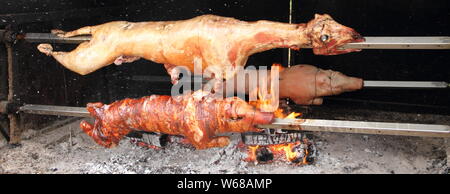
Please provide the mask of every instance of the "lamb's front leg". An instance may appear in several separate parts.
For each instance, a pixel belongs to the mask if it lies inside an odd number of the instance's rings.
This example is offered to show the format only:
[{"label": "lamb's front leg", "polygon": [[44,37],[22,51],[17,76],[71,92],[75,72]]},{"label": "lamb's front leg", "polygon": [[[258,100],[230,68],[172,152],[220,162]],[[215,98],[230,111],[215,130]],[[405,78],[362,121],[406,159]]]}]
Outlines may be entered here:
[{"label": "lamb's front leg", "polygon": [[181,72],[179,68],[180,67],[178,67],[174,65],[168,64],[164,64],[164,66],[166,69],[168,74],[170,75],[171,81],[172,84],[175,85],[177,84],[180,78],[180,76],[179,76]]}]

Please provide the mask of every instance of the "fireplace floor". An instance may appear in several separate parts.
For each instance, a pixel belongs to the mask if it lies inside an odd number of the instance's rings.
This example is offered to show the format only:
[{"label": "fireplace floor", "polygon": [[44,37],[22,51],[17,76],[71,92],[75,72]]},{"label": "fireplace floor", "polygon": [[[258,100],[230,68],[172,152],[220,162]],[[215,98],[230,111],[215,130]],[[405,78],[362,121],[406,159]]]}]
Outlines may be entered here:
[{"label": "fireplace floor", "polygon": [[313,138],[317,151],[314,164],[297,166],[284,162],[278,162],[257,165],[243,161],[246,155],[236,147],[241,138],[239,134],[232,134],[232,143],[224,148],[216,148],[205,150],[196,150],[191,147],[176,143],[170,144],[163,150],[154,150],[141,148],[124,139],[116,148],[106,149],[97,145],[78,128],[79,120],[73,119],[58,121],[54,127],[50,126],[41,130],[27,130],[24,134],[21,147],[13,147],[0,142],[0,173],[297,173],[301,174],[308,173],[448,173],[447,158],[448,143],[442,138],[392,136],[331,133],[313,133]]}]

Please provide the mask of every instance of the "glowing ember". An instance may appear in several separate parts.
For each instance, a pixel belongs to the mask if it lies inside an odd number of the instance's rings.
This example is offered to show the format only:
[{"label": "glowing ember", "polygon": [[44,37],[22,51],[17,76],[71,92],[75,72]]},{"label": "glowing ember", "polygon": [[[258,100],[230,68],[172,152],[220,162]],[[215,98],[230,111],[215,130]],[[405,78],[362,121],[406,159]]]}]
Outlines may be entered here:
[{"label": "glowing ember", "polygon": [[308,141],[304,138],[303,142],[299,141],[291,143],[276,144],[270,145],[256,145],[248,146],[248,153],[247,157],[244,161],[251,162],[266,162],[270,161],[274,158],[282,158],[287,161],[294,163],[298,165],[308,164],[307,159],[309,154],[308,147]]},{"label": "glowing ember", "polygon": [[261,146],[257,145],[255,146],[248,146],[248,155],[246,159],[245,160],[245,161],[250,162],[257,161],[256,154],[257,149]]}]

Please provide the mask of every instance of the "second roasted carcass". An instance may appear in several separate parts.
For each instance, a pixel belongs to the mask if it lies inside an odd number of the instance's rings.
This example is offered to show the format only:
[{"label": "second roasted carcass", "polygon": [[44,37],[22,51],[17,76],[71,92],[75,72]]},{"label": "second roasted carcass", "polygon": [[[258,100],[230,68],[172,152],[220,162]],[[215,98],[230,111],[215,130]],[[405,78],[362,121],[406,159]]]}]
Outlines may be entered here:
[{"label": "second roasted carcass", "polygon": [[338,49],[343,45],[350,42],[360,42],[365,40],[356,31],[351,28],[343,26],[335,21],[327,14],[321,15],[316,14],[314,19],[307,23],[295,24],[267,21],[246,22],[231,18],[212,15],[205,15],[186,20],[175,21],[143,22],[136,23],[124,21],[116,21],[94,26],[87,26],[71,32],[65,32],[58,30],[51,31],[59,36],[66,37],[87,34],[92,35],[92,39],[79,45],[76,49],[70,52],[55,52],[50,44],[40,44],[38,48],[40,52],[50,55],[67,68],[82,75],[88,74],[112,63],[119,64],[136,60],[142,58],[164,64],[173,81],[177,80],[179,72],[175,66],[184,66],[193,72],[195,64],[201,65],[203,71],[208,70],[215,77],[231,78],[237,70],[236,66],[244,66],[249,56],[256,53],[276,48],[287,48],[298,49],[305,46],[311,46],[315,54],[324,55],[334,55],[357,51],[357,49]]},{"label": "second roasted carcass", "polygon": [[[328,70],[321,69],[315,66],[304,64],[300,64],[286,68],[281,68],[279,75],[279,98],[289,98],[297,104],[306,105],[319,105],[323,103],[323,97],[326,96],[337,95],[346,92],[362,89],[363,85],[363,80],[360,78],[348,76],[338,71]],[[223,88],[223,93],[226,93],[227,85],[232,83],[234,91],[233,92],[249,94],[259,88],[264,86],[255,84],[251,84],[251,81],[258,81],[260,78],[258,72],[262,70],[250,70],[246,69],[236,75],[238,75],[245,71],[248,74],[254,75],[255,77],[247,76],[240,78],[245,84],[238,85],[238,76],[236,76],[232,79],[228,80]],[[271,86],[271,77],[267,75],[267,86]]]},{"label": "second roasted carcass", "polygon": [[363,85],[363,80],[360,78],[348,76],[340,72],[331,70],[324,70],[311,65],[297,65],[285,69],[280,72],[280,79],[279,83],[280,93],[280,98],[289,98],[297,104],[310,105],[321,105],[323,102],[323,97],[326,96],[337,95],[346,92],[362,89]]},{"label": "second roasted carcass", "polygon": [[204,149],[214,147],[221,147],[229,144],[229,137],[216,135],[228,132],[240,132],[261,131],[254,126],[260,124],[269,124],[274,118],[274,114],[267,112],[261,112],[240,98],[234,97],[223,99],[206,92],[200,90],[191,94],[187,94],[180,96],[166,96],[154,95],[137,99],[126,99],[118,101],[108,105],[101,103],[88,103],[87,108],[91,115],[96,120],[93,125],[85,121],[80,122],[81,129],[94,139],[97,143],[105,147],[112,147],[118,144],[121,139],[127,134],[134,130],[140,131],[155,132],[173,135],[183,135],[193,145],[198,149]]}]

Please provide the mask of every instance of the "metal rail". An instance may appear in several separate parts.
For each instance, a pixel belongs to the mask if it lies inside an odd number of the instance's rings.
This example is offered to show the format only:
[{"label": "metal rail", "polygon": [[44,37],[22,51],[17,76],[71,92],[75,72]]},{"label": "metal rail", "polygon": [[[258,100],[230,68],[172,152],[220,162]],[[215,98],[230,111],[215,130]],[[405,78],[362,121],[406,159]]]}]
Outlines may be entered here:
[{"label": "metal rail", "polygon": [[48,43],[58,43],[73,44],[77,44],[81,43],[85,41],[89,41],[91,38],[91,36],[78,36],[67,38],[60,37],[50,33],[26,33],[24,37],[22,38],[29,42],[34,42],[39,43],[43,42]]},{"label": "metal rail", "polygon": [[82,107],[76,107],[62,106],[46,105],[42,105],[28,104],[19,108],[19,111],[24,113],[42,115],[54,115],[65,116],[86,117],[90,117],[90,115],[86,108]]},{"label": "metal rail", "polygon": [[[342,48],[369,49],[450,49],[450,36],[441,36],[439,37],[365,37],[366,41],[358,43],[350,43],[343,46]],[[50,33],[25,33],[23,39],[29,42],[37,42],[58,43],[77,44],[91,39],[91,36],[78,36],[66,38],[59,37]],[[309,47],[303,47],[306,48],[311,48]]]},{"label": "metal rail", "polygon": [[367,88],[411,88],[416,89],[425,88],[429,88],[433,89],[442,88],[442,89],[450,87],[449,83],[445,82],[429,81],[371,81],[368,80],[364,81],[364,87]]},{"label": "metal rail", "polygon": [[[258,125],[259,128],[267,128],[291,130],[312,131],[338,132],[347,133],[379,134],[388,135],[421,136],[438,137],[450,137],[450,126],[446,125],[426,124],[397,123],[381,122],[352,121],[336,120],[305,119],[276,119],[272,124],[262,125]],[[46,105],[36,105],[30,104],[21,107],[19,111],[30,114],[51,115],[71,116],[82,117],[91,117],[85,108],[81,107],[56,106]]]},{"label": "metal rail", "polygon": [[344,120],[332,120],[310,119],[276,119],[272,124],[262,125],[258,125],[259,128],[264,128],[285,129],[289,130],[312,131],[333,132],[352,133],[373,134],[392,135],[415,136],[442,137],[450,137],[450,126],[446,125],[426,124],[397,123],[383,122],[350,121]]},{"label": "metal rail", "polygon": [[440,36],[438,37],[365,37],[366,41],[365,42],[353,43],[348,44],[342,47],[344,48],[369,49],[450,49],[450,37],[446,36]]}]

